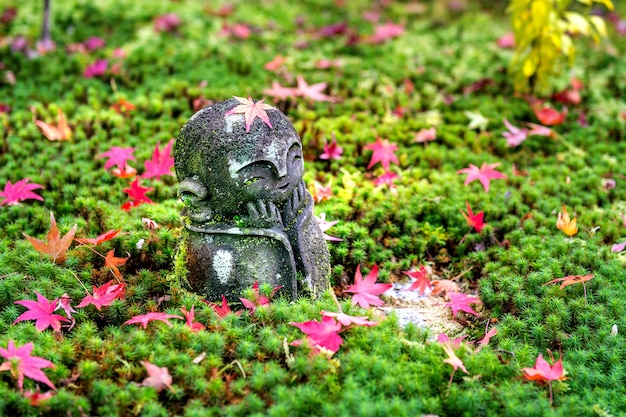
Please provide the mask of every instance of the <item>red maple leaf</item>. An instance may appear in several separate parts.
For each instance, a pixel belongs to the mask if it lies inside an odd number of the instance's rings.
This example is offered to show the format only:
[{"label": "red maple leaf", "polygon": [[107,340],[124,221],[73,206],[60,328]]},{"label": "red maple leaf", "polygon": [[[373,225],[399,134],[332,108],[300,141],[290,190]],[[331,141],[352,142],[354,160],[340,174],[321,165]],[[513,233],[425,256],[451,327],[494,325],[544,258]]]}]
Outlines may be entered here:
[{"label": "red maple leaf", "polygon": [[[214,303],[205,300],[201,300],[206,304],[209,305],[217,315],[221,318],[225,317],[229,314],[233,313],[227,302],[226,298],[223,294],[222,297],[222,304],[220,307],[218,304]],[[240,315],[242,311],[237,311],[237,312],[233,314]]]},{"label": "red maple leaf", "polygon": [[244,306],[252,312],[254,312],[258,306],[267,305],[270,303],[270,298],[274,296],[276,292],[280,290],[284,286],[278,286],[273,289],[269,297],[260,294],[259,289],[259,285],[258,281],[255,281],[252,288],[252,295],[251,299],[243,298],[239,298]]},{"label": "red maple leaf", "polygon": [[370,150],[374,151],[373,152],[370,163],[367,167],[369,169],[373,167],[376,163],[380,162],[384,169],[388,172],[391,161],[398,165],[399,163],[398,159],[394,153],[398,149],[397,145],[388,141],[388,140],[377,137],[375,143],[364,146],[364,149]]},{"label": "red maple leaf", "polygon": [[62,316],[54,313],[57,306],[58,300],[49,301],[46,297],[37,292],[34,293],[37,295],[37,301],[31,300],[23,300],[15,301],[15,304],[21,305],[27,308],[28,310],[20,315],[13,323],[14,324],[22,321],[31,320],[35,320],[35,326],[38,331],[43,331],[49,327],[58,332],[61,330],[61,321],[69,322],[69,320]]},{"label": "red maple leaf", "polygon": [[392,288],[392,284],[388,284],[376,283],[378,272],[378,266],[374,265],[372,269],[364,280],[358,265],[355,275],[355,283],[347,288],[344,292],[355,293],[352,298],[352,304],[354,305],[359,304],[362,308],[367,308],[371,306],[380,306],[385,303],[377,296]]},{"label": "red maple leaf", "polygon": [[161,152],[159,148],[159,142],[156,146],[152,156],[152,160],[145,161],[144,165],[146,172],[141,176],[144,178],[150,178],[155,177],[159,180],[162,175],[168,175],[172,176],[174,175],[171,170],[174,165],[174,159],[171,155],[171,150],[174,140],[172,139]]},{"label": "red maple leaf", "polygon": [[320,159],[325,160],[329,160],[333,159],[337,160],[341,159],[343,151],[342,147],[338,146],[336,139],[333,134],[333,141],[329,144],[326,142],[324,143],[323,152],[319,157]]},{"label": "red maple leaf", "polygon": [[471,296],[461,293],[449,293],[448,296],[450,298],[450,302],[445,303],[445,306],[452,308],[453,316],[456,317],[458,310],[463,311],[467,313],[479,316],[479,314],[473,310],[470,306],[472,304],[482,304],[479,298]]},{"label": "red maple leaf", "polygon": [[[300,323],[290,322],[289,324],[297,327],[307,335],[307,340],[311,345],[326,349],[336,353],[343,341],[338,333],[341,329],[342,325],[332,317],[324,316],[321,322],[315,321],[316,320]],[[291,343],[296,346],[302,343],[305,341],[301,339]]]},{"label": "red maple leaf", "polygon": [[34,183],[29,183],[30,179],[26,178],[12,184],[10,180],[5,184],[3,191],[0,191],[0,197],[6,197],[0,202],[0,206],[5,205],[17,205],[22,201],[29,199],[35,199],[41,201],[45,199],[31,191],[44,188],[42,185]]},{"label": "red maple leaf", "polygon": [[110,230],[100,235],[95,238],[75,238],[76,241],[83,244],[96,246],[102,243],[112,239],[116,237],[121,231],[121,228],[116,230]]},{"label": "red maple leaf", "polygon": [[35,123],[40,129],[46,138],[47,138],[51,141],[62,141],[70,139],[72,136],[72,131],[68,124],[64,114],[61,109],[58,109],[58,121],[56,126],[36,119]]},{"label": "red maple leaf", "polygon": [[130,208],[135,207],[143,203],[154,203],[151,199],[145,195],[148,192],[154,190],[154,188],[144,187],[140,186],[137,178],[130,184],[130,188],[122,189],[132,200],[121,207],[126,210],[130,210]]},{"label": "red maple leaf", "polygon": [[191,328],[192,332],[197,332],[205,329],[205,326],[201,323],[193,321],[195,320],[195,306],[191,306],[191,310],[187,311],[186,307],[181,307],[181,311],[184,315],[186,321],[186,325]]},{"label": "red maple leaf", "polygon": [[313,181],[313,188],[311,193],[313,198],[316,203],[319,203],[325,200],[330,200],[332,196],[332,180],[325,186],[316,181]]},{"label": "red maple leaf", "polygon": [[141,315],[135,316],[123,323],[124,324],[141,324],[144,329],[146,329],[150,321],[158,320],[163,322],[170,327],[172,326],[171,322],[167,319],[173,318],[184,319],[183,317],[176,315],[158,312],[151,312]]},{"label": "red maple leaf", "polygon": [[144,379],[141,385],[145,386],[152,387],[158,392],[159,392],[166,388],[166,387],[172,391],[174,390],[171,385],[172,381],[172,376],[171,376],[167,367],[160,367],[149,362],[145,361],[141,361],[140,363],[145,366],[146,370],[148,374],[148,377]]},{"label": "red maple leaf", "polygon": [[474,228],[479,234],[485,225],[483,221],[484,217],[484,212],[480,212],[476,214],[473,213],[471,208],[468,202],[466,202],[467,213],[460,211],[466,220],[469,226]]},{"label": "red maple leaf", "polygon": [[125,283],[116,283],[112,280],[99,287],[93,286],[92,294],[88,294],[75,308],[83,308],[92,303],[99,311],[104,306],[108,306],[112,304],[114,300],[123,298],[125,291]]},{"label": "red maple leaf", "polygon": [[73,238],[76,231],[77,225],[74,225],[66,234],[62,239],[59,233],[53,213],[51,211],[50,216],[50,222],[51,224],[49,232],[47,236],[46,242],[33,238],[23,232],[23,234],[38,252],[43,253],[51,257],[55,262],[60,263],[64,261],[66,252],[71,244]]},{"label": "red maple leaf", "polygon": [[457,174],[465,173],[469,174],[465,180],[464,185],[467,185],[473,181],[478,180],[482,184],[485,191],[489,192],[490,180],[495,179],[505,179],[508,177],[500,172],[499,172],[494,169],[500,165],[500,163],[496,163],[492,164],[483,163],[480,168],[472,164],[469,165],[469,168],[465,168],[457,171]]},{"label": "red maple leaf", "polygon": [[264,65],[264,68],[269,71],[276,71],[286,62],[286,58],[280,55],[276,55],[273,59],[272,61],[268,62]]},{"label": "red maple leaf", "polygon": [[327,83],[318,83],[310,85],[306,82],[302,76],[298,75],[297,78],[297,94],[304,97],[308,98],[313,101],[326,102],[333,102],[337,100],[334,97],[321,93],[327,87]]},{"label": "red maple leaf", "polygon": [[403,273],[408,276],[417,280],[408,288],[409,292],[417,289],[420,295],[424,295],[427,288],[432,290],[432,285],[430,281],[427,277],[427,272],[424,266],[422,264],[418,271],[404,271]]},{"label": "red maple leaf", "polygon": [[47,400],[51,398],[56,394],[52,390],[45,393],[41,393],[38,388],[36,391],[29,390],[24,392],[23,395],[28,401],[31,406],[36,407],[40,406],[42,402]]},{"label": "red maple leaf", "polygon": [[225,113],[225,116],[244,113],[246,132],[248,133],[252,124],[257,117],[261,119],[267,126],[273,129],[273,127],[265,110],[275,110],[275,108],[267,104],[265,104],[263,99],[254,102],[250,96],[246,99],[241,97],[233,96],[240,104]]},{"label": "red maple leaf", "polygon": [[128,148],[124,148],[113,146],[107,151],[97,156],[97,158],[108,158],[105,164],[105,169],[108,169],[114,166],[116,166],[122,173],[127,171],[127,161],[129,160],[136,161],[135,157],[132,155],[135,150],[133,147]]},{"label": "red maple leaf", "polygon": [[117,267],[125,264],[129,257],[125,258],[114,257],[114,250],[110,250],[107,254],[105,258],[105,266],[110,268],[113,272],[116,277],[121,280],[122,279],[120,271]]},{"label": "red maple leaf", "polygon": [[561,282],[560,288],[562,289],[567,286],[579,283],[583,283],[590,280],[594,278],[593,273],[588,275],[566,276],[566,277],[554,279],[542,285],[554,284],[553,283]]},{"label": "red maple leaf", "polygon": [[532,107],[535,114],[539,121],[544,125],[551,126],[558,125],[562,124],[565,120],[568,111],[567,107],[564,107],[561,112],[551,107],[548,107],[539,102]]},{"label": "red maple leaf", "polygon": [[9,339],[7,349],[0,348],[0,356],[8,360],[0,365],[0,371],[5,371],[9,370],[13,376],[17,378],[18,386],[21,393],[23,390],[23,385],[24,377],[27,377],[38,382],[44,383],[52,389],[56,389],[54,385],[41,369],[46,368],[55,368],[54,364],[50,361],[40,357],[30,356],[34,346],[32,342],[17,348],[13,341]]},{"label": "red maple leaf", "polygon": [[267,95],[275,98],[279,100],[286,100],[287,98],[299,96],[298,89],[282,86],[279,82],[273,81],[270,89],[266,89],[262,92]]},{"label": "red maple leaf", "polygon": [[367,316],[351,316],[341,312],[338,313],[321,310],[321,315],[324,317],[334,317],[338,322],[347,327],[352,325],[357,326],[365,326],[369,327],[372,326],[376,326],[379,322],[369,321]]}]

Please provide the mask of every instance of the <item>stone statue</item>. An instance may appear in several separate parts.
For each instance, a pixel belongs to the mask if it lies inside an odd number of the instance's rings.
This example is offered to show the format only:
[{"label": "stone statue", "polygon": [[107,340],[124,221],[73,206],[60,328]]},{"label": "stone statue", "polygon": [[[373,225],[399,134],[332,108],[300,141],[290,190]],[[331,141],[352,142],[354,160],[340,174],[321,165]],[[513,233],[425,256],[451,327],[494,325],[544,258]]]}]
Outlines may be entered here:
[{"label": "stone statue", "polygon": [[250,99],[234,98],[217,103],[194,114],[181,130],[174,149],[176,175],[179,181],[179,194],[185,206],[181,214],[187,233],[182,247],[189,273],[187,279],[192,289],[212,300],[219,300],[222,294],[231,300],[236,300],[243,290],[257,281],[283,287],[282,291],[295,298],[299,291],[306,289],[315,295],[328,287],[329,255],[325,240],[313,214],[313,200],[302,179],[303,171],[302,143],[291,122],[281,111],[259,101],[255,103]]}]

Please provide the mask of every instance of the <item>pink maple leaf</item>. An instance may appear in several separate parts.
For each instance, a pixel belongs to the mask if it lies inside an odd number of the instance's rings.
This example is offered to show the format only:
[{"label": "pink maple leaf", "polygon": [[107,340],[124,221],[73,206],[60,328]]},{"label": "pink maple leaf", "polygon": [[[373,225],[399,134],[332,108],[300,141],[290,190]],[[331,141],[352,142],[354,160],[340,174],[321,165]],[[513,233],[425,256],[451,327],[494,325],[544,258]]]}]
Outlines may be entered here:
[{"label": "pink maple leaf", "polygon": [[195,306],[191,306],[191,310],[187,311],[186,307],[181,307],[181,311],[184,315],[186,321],[186,325],[191,328],[192,332],[197,332],[205,329],[205,326],[201,323],[193,321],[195,320]]},{"label": "pink maple leaf", "polygon": [[381,175],[374,180],[374,185],[378,187],[379,186],[387,185],[392,189],[396,187],[394,183],[395,180],[399,178],[399,175],[394,172],[388,171],[387,171]]},{"label": "pink maple leaf", "polygon": [[369,321],[367,316],[351,316],[341,312],[338,313],[321,310],[321,315],[324,317],[334,317],[338,322],[347,327],[352,325],[359,326],[366,326],[368,327],[375,326],[379,323],[374,321]]},{"label": "pink maple leaf", "polygon": [[34,293],[37,295],[37,301],[31,300],[23,300],[15,301],[15,303],[25,307],[29,310],[20,315],[13,323],[29,320],[35,320],[35,326],[38,331],[42,331],[49,327],[58,332],[61,328],[61,321],[69,322],[69,320],[62,316],[57,314],[53,314],[57,306],[58,300],[49,301],[46,297],[37,292]]},{"label": "pink maple leaf", "polygon": [[276,292],[280,290],[284,286],[278,286],[273,289],[270,297],[265,296],[260,294],[259,289],[259,285],[258,281],[255,281],[252,288],[252,295],[251,299],[243,298],[239,298],[244,306],[252,312],[254,312],[258,306],[267,305],[270,303],[270,298],[274,296]]},{"label": "pink maple leaf", "polygon": [[13,376],[17,378],[18,386],[21,393],[23,390],[23,385],[24,377],[27,377],[38,382],[44,383],[52,389],[56,389],[54,385],[41,369],[46,368],[55,368],[54,364],[50,361],[40,357],[30,356],[34,346],[32,342],[17,348],[13,341],[9,339],[7,349],[0,348],[0,356],[8,360],[0,365],[0,371],[5,371],[9,370]]},{"label": "pink maple leaf", "polygon": [[99,235],[95,238],[75,238],[76,241],[82,244],[88,245],[92,245],[96,246],[102,243],[112,239],[116,237],[121,231],[121,229],[113,230],[113,229]]},{"label": "pink maple leaf", "polygon": [[145,361],[139,362],[145,367],[148,374],[148,377],[144,379],[141,385],[149,387],[153,387],[158,393],[167,387],[170,391],[174,391],[171,385],[173,379],[172,378],[167,367],[160,367],[149,362]]},{"label": "pink maple leaf", "polygon": [[114,146],[107,151],[97,156],[97,158],[109,158],[105,163],[105,169],[108,169],[114,166],[117,166],[121,172],[126,172],[127,161],[131,160],[132,161],[136,160],[133,154],[136,148],[125,148]]},{"label": "pink maple leaf", "polygon": [[373,152],[370,162],[366,168],[371,169],[376,163],[380,162],[384,169],[388,172],[391,162],[399,164],[398,158],[394,153],[399,147],[394,143],[390,143],[388,140],[377,137],[376,142],[363,147],[367,150],[372,150]]},{"label": "pink maple leaf", "polygon": [[382,43],[388,40],[399,36],[404,33],[404,26],[388,22],[387,23],[376,25],[374,29],[375,30],[374,34],[370,37],[370,42],[375,43]]},{"label": "pink maple leaf", "polygon": [[551,137],[555,137],[555,135],[554,131],[550,128],[539,124],[531,123],[527,123],[527,125],[530,129],[528,133],[529,136],[538,136]]},{"label": "pink maple leaf", "polygon": [[298,75],[297,78],[297,91],[298,95],[309,98],[313,101],[326,102],[334,102],[335,98],[331,96],[321,93],[327,87],[327,83],[323,82],[310,85],[306,82],[302,76]]},{"label": "pink maple leaf", "polygon": [[45,200],[42,197],[34,193],[32,190],[44,188],[42,185],[34,183],[29,183],[30,179],[26,178],[12,184],[10,180],[5,184],[3,191],[0,191],[0,196],[5,198],[0,202],[0,206],[5,205],[17,205],[22,201],[29,199],[35,199],[41,201]]},{"label": "pink maple leaf", "polygon": [[158,16],[154,19],[154,31],[158,33],[161,32],[173,32],[182,24],[181,20],[179,16],[173,13],[169,13]]},{"label": "pink maple leaf", "polygon": [[141,176],[144,178],[150,178],[155,177],[159,180],[161,176],[168,175],[172,176],[174,175],[171,170],[174,165],[174,159],[171,155],[171,151],[174,141],[172,138],[162,151],[160,151],[158,142],[155,148],[151,160],[147,160],[144,164],[146,172]]},{"label": "pink maple leaf", "polygon": [[515,47],[515,37],[513,33],[509,32],[504,35],[499,38],[498,38],[496,42],[497,46],[503,49],[514,49]]},{"label": "pink maple leaf", "polygon": [[115,284],[115,281],[112,280],[99,287],[93,286],[92,294],[88,294],[75,308],[83,308],[92,303],[98,311],[104,306],[109,306],[117,299],[123,299],[125,292],[125,284],[121,283]]},{"label": "pink maple leaf", "polygon": [[[336,353],[343,341],[338,333],[341,329],[342,325],[332,317],[324,316],[321,322],[315,321],[316,320],[300,323],[290,322],[289,324],[297,327],[307,335],[307,339],[313,346],[317,346]],[[292,343],[298,345],[304,341],[301,339]]]},{"label": "pink maple leaf", "polygon": [[225,116],[236,114],[244,114],[246,131],[248,133],[252,124],[257,117],[263,121],[267,126],[273,129],[273,127],[265,110],[275,110],[275,108],[267,104],[265,104],[263,99],[254,102],[250,96],[246,99],[241,97],[233,96],[240,104],[225,113]]},{"label": "pink maple leaf", "polygon": [[479,314],[473,310],[470,306],[472,304],[482,304],[479,298],[471,296],[461,293],[451,293],[447,295],[450,299],[450,302],[445,303],[445,306],[451,307],[453,314],[455,318],[459,310],[474,315],[479,316]]},{"label": "pink maple leaf", "polygon": [[84,74],[84,78],[92,78],[104,75],[108,68],[108,61],[103,59],[96,61],[85,69]]},{"label": "pink maple leaf", "polygon": [[[205,300],[201,300],[206,304],[209,305],[217,315],[221,318],[225,317],[229,314],[233,313],[224,295],[222,295],[222,302],[221,306],[216,303],[213,303]],[[238,311],[233,314],[240,315],[241,311]]]},{"label": "pink maple leaf", "polygon": [[477,353],[481,351],[483,347],[487,346],[489,343],[492,337],[494,337],[497,333],[497,329],[498,328],[494,327],[490,330],[489,330],[479,342],[479,346],[477,348],[475,352]]},{"label": "pink maple leaf", "polygon": [[418,290],[419,295],[424,295],[427,288],[432,290],[432,285],[430,281],[427,277],[427,271],[424,266],[425,265],[420,265],[419,271],[404,271],[403,273],[408,276],[417,280],[408,288],[409,291]]},{"label": "pink maple leaf", "polygon": [[466,204],[467,214],[460,210],[461,214],[463,215],[467,222],[469,226],[474,228],[478,234],[482,232],[480,231],[484,228],[485,224],[483,220],[484,218],[484,212],[480,212],[476,214],[473,213],[471,208],[468,202],[466,200]]},{"label": "pink maple leaf", "polygon": [[151,312],[142,315],[138,315],[133,317],[122,324],[141,324],[144,329],[146,329],[150,321],[158,320],[163,322],[172,328],[171,322],[167,319],[173,318],[184,319],[183,317],[176,315],[169,314],[160,312]]},{"label": "pink maple leaf", "polygon": [[377,296],[392,288],[392,284],[388,284],[376,283],[378,272],[378,266],[374,265],[372,269],[365,279],[361,276],[360,265],[357,268],[355,275],[355,283],[347,288],[344,292],[353,293],[352,302],[353,305],[359,304],[363,308],[367,308],[371,306],[381,306],[385,303]]},{"label": "pink maple leaf", "polygon": [[143,203],[154,203],[151,199],[145,195],[148,192],[154,190],[154,188],[144,187],[139,185],[138,179],[136,179],[130,184],[130,188],[122,189],[131,199],[132,206],[131,208],[139,205]]},{"label": "pink maple leaf", "polygon": [[466,335],[462,336],[452,340],[450,340],[446,333],[440,333],[437,338],[437,341],[442,344],[447,344],[451,346],[452,348],[456,349],[461,346],[460,345],[463,340],[468,336]]},{"label": "pink maple leaf", "polygon": [[453,372],[450,381],[449,385],[450,385],[455,371],[460,368],[464,371],[462,372],[468,373],[467,369],[466,369],[462,360],[456,356],[452,346],[450,343],[443,343],[442,347],[448,356],[448,358],[444,359],[444,362],[450,364],[453,368]]},{"label": "pink maple leaf", "polygon": [[106,41],[104,39],[97,37],[91,37],[89,38],[83,42],[84,47],[89,51],[94,51],[102,48],[106,45]]},{"label": "pink maple leaf", "polygon": [[626,242],[621,242],[623,243],[617,243],[613,245],[612,244],[611,251],[616,253],[619,252],[623,251],[626,247]]},{"label": "pink maple leaf", "polygon": [[324,144],[323,153],[319,157],[320,159],[325,160],[329,160],[333,159],[338,160],[342,158],[343,148],[338,145],[336,139],[333,134],[333,140],[329,145],[326,141]]},{"label": "pink maple leaf", "polygon": [[505,138],[508,146],[513,147],[518,146],[528,138],[529,134],[529,130],[526,128],[519,128],[513,125],[504,117],[503,122],[509,131],[502,132]]},{"label": "pink maple leaf", "polygon": [[478,180],[482,184],[485,191],[489,192],[490,180],[495,179],[505,179],[508,177],[500,172],[499,172],[494,169],[500,165],[500,163],[496,163],[492,164],[483,163],[480,168],[472,164],[469,165],[469,168],[465,168],[457,171],[457,174],[466,173],[468,174],[463,185],[467,185],[473,181]]},{"label": "pink maple leaf", "polygon": [[279,82],[273,81],[270,89],[266,89],[262,92],[267,95],[275,98],[279,100],[286,100],[287,98],[299,96],[298,89],[282,86]]},{"label": "pink maple leaf", "polygon": [[415,137],[414,142],[427,144],[430,141],[436,140],[436,127],[432,127],[427,129],[425,128],[416,133]]},{"label": "pink maple leaf", "polygon": [[330,222],[326,221],[326,215],[325,213],[321,213],[319,217],[315,217],[321,230],[325,240],[332,241],[342,241],[343,239],[327,235],[325,232],[330,228],[336,224],[337,224],[339,220],[331,221]]}]

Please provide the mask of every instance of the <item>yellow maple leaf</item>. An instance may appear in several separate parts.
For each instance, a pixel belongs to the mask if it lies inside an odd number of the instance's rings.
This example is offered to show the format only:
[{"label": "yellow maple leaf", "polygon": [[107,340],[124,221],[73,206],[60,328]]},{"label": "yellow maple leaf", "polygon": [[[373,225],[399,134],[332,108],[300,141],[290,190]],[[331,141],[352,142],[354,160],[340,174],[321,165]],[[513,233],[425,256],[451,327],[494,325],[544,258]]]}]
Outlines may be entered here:
[{"label": "yellow maple leaf", "polygon": [[571,221],[565,205],[562,205],[562,211],[558,215],[556,226],[566,234],[571,237],[577,233],[578,229],[575,216]]}]

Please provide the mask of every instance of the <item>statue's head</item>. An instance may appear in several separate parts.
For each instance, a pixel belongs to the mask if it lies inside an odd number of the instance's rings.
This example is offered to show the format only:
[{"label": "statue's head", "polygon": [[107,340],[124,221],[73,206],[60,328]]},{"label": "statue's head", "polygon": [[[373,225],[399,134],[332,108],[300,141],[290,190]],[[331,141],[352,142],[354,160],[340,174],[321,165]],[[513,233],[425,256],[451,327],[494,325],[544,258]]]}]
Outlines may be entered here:
[{"label": "statue's head", "polygon": [[272,129],[258,117],[253,120],[249,132],[246,132],[244,114],[224,115],[240,103],[235,99],[229,99],[200,110],[183,127],[175,144],[174,152],[176,173],[180,184],[179,192],[190,212],[190,217],[196,221],[210,220],[211,216],[218,215],[228,218],[245,213],[246,203],[261,200],[281,205],[289,199],[303,175],[302,145],[300,139],[288,118],[278,109],[265,110],[271,123]]}]

